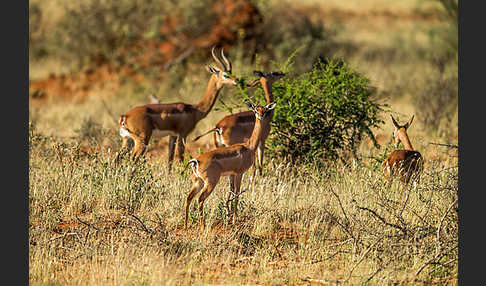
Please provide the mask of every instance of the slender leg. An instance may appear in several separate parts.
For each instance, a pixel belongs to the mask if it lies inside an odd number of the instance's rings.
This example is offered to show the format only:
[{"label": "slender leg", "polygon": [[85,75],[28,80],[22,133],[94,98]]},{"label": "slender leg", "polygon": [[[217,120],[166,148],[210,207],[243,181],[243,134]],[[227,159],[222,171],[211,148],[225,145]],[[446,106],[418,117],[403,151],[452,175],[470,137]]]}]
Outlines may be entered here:
[{"label": "slender leg", "polygon": [[185,213],[185,219],[184,228],[187,229],[189,210],[189,209],[191,202],[195,195],[197,195],[201,190],[204,184],[204,182],[203,181],[199,179],[195,179],[195,180],[191,189],[189,193],[186,198]]},{"label": "slender leg", "polygon": [[[257,172],[257,168],[258,168],[257,164],[257,160],[255,159],[254,163],[251,168],[252,168],[250,178],[250,184],[252,189],[254,189],[255,188]],[[256,154],[255,155],[256,157]]]},{"label": "slender leg", "polygon": [[135,161],[136,162],[137,162],[141,155],[145,152],[147,143],[150,138],[150,137],[141,138],[137,136],[136,138],[134,135],[134,139],[135,145],[133,149],[131,154],[130,159]]},{"label": "slender leg", "polygon": [[172,162],[174,158],[174,155],[175,145],[177,137],[175,136],[169,136],[169,140],[168,157],[168,169],[169,173],[171,172]]},{"label": "slender leg", "polygon": [[186,138],[181,136],[177,136],[177,140],[175,160],[177,162],[183,162],[183,156],[185,149],[185,144]]},{"label": "slender leg", "polygon": [[265,148],[264,142],[262,141],[261,141],[257,149],[257,153],[258,169],[258,176],[262,176],[263,174],[263,159]]},{"label": "slender leg", "polygon": [[231,217],[232,213],[232,201],[234,197],[234,176],[232,175],[230,176],[229,177],[229,183],[230,187],[229,189],[228,198],[226,202],[226,208],[228,212],[228,217]]},{"label": "slender leg", "polygon": [[389,161],[385,161],[382,166],[383,171],[384,175],[385,183],[386,188],[390,188],[392,183],[392,173],[391,168],[388,162]]},{"label": "slender leg", "polygon": [[200,230],[204,229],[205,223],[204,225],[203,206],[205,201],[210,194],[211,194],[219,180],[219,174],[218,174],[208,180],[203,188],[201,192],[201,194],[198,199],[198,205],[200,224],[199,223]]},{"label": "slender leg", "polygon": [[237,216],[238,198],[239,199],[241,183],[243,174],[236,174],[238,175],[234,175],[234,192],[235,200],[234,198],[233,217],[233,224],[237,223],[236,222]]},{"label": "slender leg", "polygon": [[122,137],[122,145],[120,149],[117,153],[115,159],[115,164],[118,165],[120,156],[123,156],[128,150],[128,145],[130,138],[128,137]]}]

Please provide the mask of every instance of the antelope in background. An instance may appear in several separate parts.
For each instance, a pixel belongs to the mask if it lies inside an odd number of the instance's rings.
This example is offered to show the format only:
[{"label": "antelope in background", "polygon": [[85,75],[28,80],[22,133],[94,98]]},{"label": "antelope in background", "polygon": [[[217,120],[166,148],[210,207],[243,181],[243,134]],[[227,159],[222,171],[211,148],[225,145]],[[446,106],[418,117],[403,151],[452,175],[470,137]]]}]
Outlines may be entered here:
[{"label": "antelope in background", "polygon": [[[193,185],[189,193],[186,198],[185,211],[185,230],[187,228],[189,209],[190,204],[195,195],[202,192],[198,199],[198,205],[200,228],[204,228],[203,207],[205,201],[212,192],[219,181],[221,176],[230,176],[230,190],[235,196],[233,203],[233,207],[228,209],[233,216],[233,223],[236,222],[238,198],[240,191],[242,177],[244,172],[248,170],[254,163],[255,151],[259,144],[264,130],[269,125],[272,118],[271,113],[277,103],[271,103],[265,106],[255,106],[249,101],[245,101],[256,117],[255,125],[253,129],[250,137],[246,142],[233,145],[226,147],[217,148],[207,152],[187,162],[191,165]],[[226,203],[228,208],[229,199]]]},{"label": "antelope in background", "polygon": [[[197,140],[203,136],[213,132],[213,140],[216,148],[234,145],[238,143],[242,143],[248,140],[252,134],[255,123],[255,117],[252,111],[246,111],[225,116],[218,122],[214,128],[203,134],[196,137],[193,141]],[[264,90],[266,102],[268,104],[274,102],[272,87],[273,83],[286,75],[282,72],[273,72],[267,73],[259,71],[254,71],[253,74],[260,78],[254,80],[246,86],[253,87],[260,83]],[[258,171],[258,174],[261,175],[263,166],[263,156],[265,148],[265,143],[271,128],[269,124],[263,127],[261,139],[257,149],[257,159],[254,166],[252,178],[254,183],[255,172]],[[271,110],[268,115],[271,121],[274,111]]]},{"label": "antelope in background", "polygon": [[222,88],[226,85],[236,85],[239,79],[231,75],[232,65],[230,61],[225,57],[223,49],[221,49],[221,56],[224,63],[216,57],[213,46],[211,52],[214,60],[219,64],[220,68],[207,65],[206,69],[212,74],[209,81],[204,97],[197,104],[188,104],[180,102],[164,104],[148,104],[133,108],[120,117],[119,122],[120,134],[123,138],[122,146],[116,157],[117,162],[121,153],[127,149],[129,139],[133,140],[135,144],[130,155],[130,159],[138,159],[143,153],[152,135],[159,137],[169,136],[168,168],[170,173],[173,158],[174,160],[174,150],[177,142],[177,160],[182,162],[185,145],[185,141],[187,136],[195,127],[198,122],[207,116],[211,110]]},{"label": "antelope in background", "polygon": [[398,147],[400,142],[404,145],[404,150],[395,150],[387,157],[382,166],[385,175],[389,181],[395,176],[399,176],[400,180],[406,185],[412,180],[417,181],[420,179],[420,175],[423,169],[423,157],[418,151],[414,150],[407,134],[407,130],[411,124],[415,116],[411,117],[410,121],[403,125],[399,125],[391,114],[391,118],[395,128],[393,134],[395,147]]}]

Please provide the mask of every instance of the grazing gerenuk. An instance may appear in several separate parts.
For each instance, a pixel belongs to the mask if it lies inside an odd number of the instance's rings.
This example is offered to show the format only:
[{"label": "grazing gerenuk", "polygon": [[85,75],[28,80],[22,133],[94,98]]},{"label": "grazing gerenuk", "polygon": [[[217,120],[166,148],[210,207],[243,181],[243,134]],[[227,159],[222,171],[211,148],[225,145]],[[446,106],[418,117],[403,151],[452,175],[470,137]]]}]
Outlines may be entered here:
[{"label": "grazing gerenuk", "polygon": [[152,135],[159,137],[169,136],[168,168],[170,172],[174,154],[175,148],[177,140],[177,151],[178,155],[177,160],[182,161],[186,138],[200,120],[206,117],[211,110],[218,96],[221,89],[226,85],[237,86],[239,79],[231,75],[232,67],[231,62],[225,57],[223,49],[221,51],[221,56],[225,64],[215,56],[214,46],[211,51],[214,59],[220,66],[220,68],[207,65],[206,68],[212,74],[209,81],[204,97],[197,104],[188,104],[180,102],[164,104],[148,104],[133,108],[120,117],[119,122],[120,134],[123,139],[121,150],[117,154],[117,160],[122,152],[128,148],[128,140],[132,139],[135,143],[134,147],[130,155],[130,159],[138,158],[144,152],[149,141]]},{"label": "grazing gerenuk", "polygon": [[407,130],[411,124],[415,116],[411,117],[410,121],[403,125],[399,125],[392,115],[391,118],[395,128],[393,134],[395,147],[398,147],[400,141],[405,148],[401,150],[395,150],[387,157],[382,166],[384,173],[388,180],[394,179],[392,177],[398,176],[403,183],[407,184],[412,180],[417,181],[420,179],[420,175],[423,169],[423,158],[421,154],[413,148],[407,133]]},{"label": "grazing gerenuk", "polygon": [[[224,116],[214,128],[203,134],[195,138],[194,141],[198,140],[199,138],[212,132],[215,147],[217,148],[245,142],[251,136],[255,123],[255,117],[252,111],[246,111]],[[247,85],[253,87],[260,83],[263,88],[267,105],[275,101],[272,90],[273,83],[285,76],[285,73],[279,71],[267,73],[259,71],[253,71],[254,75],[260,77]],[[259,175],[261,175],[263,166],[263,156],[265,149],[265,143],[271,129],[270,124],[263,127],[261,139],[257,149],[257,159],[254,164],[258,166],[254,169],[253,178],[257,170]],[[272,120],[273,116],[273,110],[268,115]]]},{"label": "grazing gerenuk", "polygon": [[200,228],[204,228],[203,208],[204,202],[211,193],[219,181],[221,176],[230,176],[230,190],[235,196],[231,210],[233,217],[233,223],[236,222],[238,198],[240,190],[243,173],[253,165],[255,156],[255,151],[260,141],[264,128],[270,124],[271,118],[270,113],[275,107],[276,103],[271,103],[265,106],[254,106],[251,102],[245,101],[256,117],[255,125],[251,135],[246,142],[233,145],[226,147],[217,148],[203,154],[189,161],[192,170],[191,175],[194,184],[186,198],[185,213],[185,228],[187,228],[189,209],[190,204],[195,195],[201,192],[198,201],[198,205]]}]

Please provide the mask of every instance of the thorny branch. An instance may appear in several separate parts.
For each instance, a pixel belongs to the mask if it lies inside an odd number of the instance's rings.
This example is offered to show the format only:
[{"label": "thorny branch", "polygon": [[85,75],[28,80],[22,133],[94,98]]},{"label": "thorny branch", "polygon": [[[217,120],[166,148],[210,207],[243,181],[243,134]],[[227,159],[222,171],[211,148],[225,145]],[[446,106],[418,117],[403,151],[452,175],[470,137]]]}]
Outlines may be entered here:
[{"label": "thorny branch", "polygon": [[141,225],[144,231],[148,233],[152,233],[152,231],[148,229],[142,221],[136,216],[130,213],[127,214],[129,215],[137,220]]},{"label": "thorny branch", "polygon": [[373,210],[370,209],[366,207],[362,207],[358,206],[356,207],[361,210],[365,210],[371,213],[377,218],[385,224],[391,227],[398,229],[404,233],[405,236],[407,233],[407,229],[396,224],[391,223],[387,222],[384,218],[379,215]]}]

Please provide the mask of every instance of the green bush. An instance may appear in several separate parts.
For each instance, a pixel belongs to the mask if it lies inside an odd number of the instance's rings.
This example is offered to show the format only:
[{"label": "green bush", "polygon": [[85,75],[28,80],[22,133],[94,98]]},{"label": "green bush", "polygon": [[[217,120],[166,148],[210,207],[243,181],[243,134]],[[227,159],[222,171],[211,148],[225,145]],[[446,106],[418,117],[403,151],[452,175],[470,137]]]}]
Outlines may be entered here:
[{"label": "green bush", "polygon": [[[287,77],[273,84],[273,91],[277,104],[272,123],[272,130],[267,145],[270,156],[274,156],[290,160],[302,162],[317,160],[323,162],[338,159],[343,159],[350,154],[356,155],[356,150],[364,134],[377,144],[371,129],[379,126],[383,121],[379,119],[379,115],[385,106],[373,101],[372,96],[376,89],[370,86],[369,79],[353,70],[344,61],[332,60],[319,60],[310,72],[302,74],[295,78]],[[255,95],[263,99],[263,92],[259,89]]]}]

